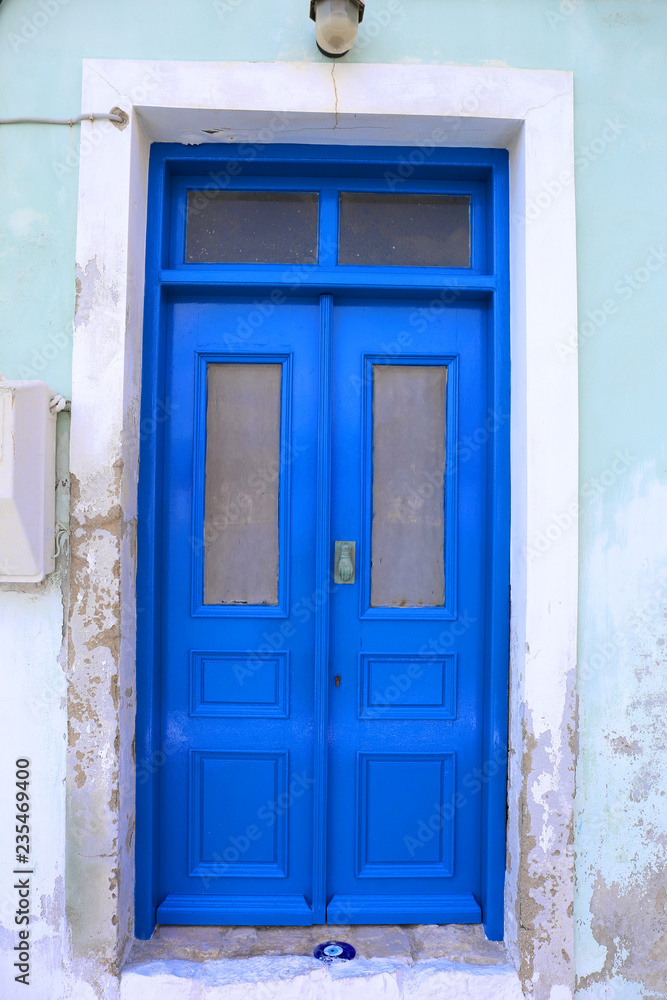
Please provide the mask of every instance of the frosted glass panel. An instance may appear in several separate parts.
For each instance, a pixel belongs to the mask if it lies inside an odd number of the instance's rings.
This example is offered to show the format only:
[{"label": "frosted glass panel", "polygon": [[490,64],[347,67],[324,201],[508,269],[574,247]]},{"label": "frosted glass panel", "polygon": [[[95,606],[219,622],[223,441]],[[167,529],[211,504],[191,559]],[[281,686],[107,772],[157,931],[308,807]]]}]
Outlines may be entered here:
[{"label": "frosted glass panel", "polygon": [[254,263],[317,264],[318,216],[318,195],[314,193],[288,192],[190,191],[188,197],[186,245],[186,263]]},{"label": "frosted glass panel", "polygon": [[208,385],[205,507],[204,516],[204,604],[249,605],[278,605],[280,425],[282,364],[213,363],[206,368]]},{"label": "frosted glass panel", "polygon": [[447,366],[391,365],[373,365],[373,500],[371,558],[371,607],[443,607],[445,598],[444,555],[444,492]]},{"label": "frosted glass panel", "polygon": [[426,195],[400,195],[365,193],[340,193],[339,264],[447,267],[470,268],[470,196]]}]

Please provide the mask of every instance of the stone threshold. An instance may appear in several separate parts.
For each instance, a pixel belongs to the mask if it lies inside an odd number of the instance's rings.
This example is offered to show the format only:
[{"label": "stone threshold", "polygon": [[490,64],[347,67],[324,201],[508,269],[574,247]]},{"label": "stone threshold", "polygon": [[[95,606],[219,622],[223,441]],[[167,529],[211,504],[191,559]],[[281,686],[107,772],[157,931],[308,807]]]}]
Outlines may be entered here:
[{"label": "stone threshold", "polygon": [[[370,1000],[375,997],[385,1000],[492,1000],[523,1000],[519,980],[501,944],[487,941],[481,927],[448,925],[444,926],[412,926],[260,928],[248,927],[158,927],[150,942],[136,942],[121,975],[121,1000],[317,1000]],[[326,965],[313,958],[314,945],[329,939],[345,940],[354,946],[358,954],[354,960]]]}]

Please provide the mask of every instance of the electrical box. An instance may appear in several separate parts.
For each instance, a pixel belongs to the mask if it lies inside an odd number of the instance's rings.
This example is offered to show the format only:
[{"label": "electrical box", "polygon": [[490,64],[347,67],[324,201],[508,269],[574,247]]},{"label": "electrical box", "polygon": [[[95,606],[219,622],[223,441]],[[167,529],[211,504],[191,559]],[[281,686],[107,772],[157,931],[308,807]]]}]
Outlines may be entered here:
[{"label": "electrical box", "polygon": [[42,381],[11,381],[0,378],[0,582],[38,582],[55,569],[55,481],[56,415],[49,406],[54,393]]}]

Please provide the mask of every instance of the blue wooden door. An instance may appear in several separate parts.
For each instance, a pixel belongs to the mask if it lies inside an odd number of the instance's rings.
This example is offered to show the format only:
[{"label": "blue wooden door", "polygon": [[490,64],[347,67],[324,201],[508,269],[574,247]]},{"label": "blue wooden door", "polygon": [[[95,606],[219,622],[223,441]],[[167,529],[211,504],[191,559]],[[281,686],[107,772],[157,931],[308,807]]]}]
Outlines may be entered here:
[{"label": "blue wooden door", "polygon": [[145,337],[142,442],[140,472],[138,606],[137,935],[148,938],[158,924],[310,924],[483,922],[490,938],[503,936],[509,572],[509,410],[507,160],[505,151],[435,150],[398,185],[397,164],[411,163],[410,150],[300,147],[226,147],[223,170],[220,147],[183,150],[168,144],[152,149]]},{"label": "blue wooden door", "polygon": [[162,680],[161,720],[165,760],[160,772],[160,874],[158,922],[235,924],[246,923],[302,924],[311,922],[313,799],[313,697],[315,494],[318,388],[319,303],[315,300],[293,300],[259,314],[251,298],[176,302],[170,305],[167,323],[166,387],[169,399],[178,401],[177,419],[170,420],[165,437]]},{"label": "blue wooden door", "polygon": [[328,862],[327,867],[328,921],[335,923],[431,923],[479,921],[481,796],[473,793],[473,777],[482,767],[482,689],[484,648],[485,518],[485,448],[460,446],[475,439],[484,426],[486,390],[485,311],[471,302],[434,310],[427,301],[340,301],[335,302],[333,327],[332,538],[355,543],[355,581],[338,583],[331,599],[329,734]]},{"label": "blue wooden door", "polygon": [[[165,762],[161,772],[160,922],[300,924],[319,919],[313,903],[319,857],[329,923],[479,921],[481,801],[465,785],[481,764],[484,591],[485,451],[461,447],[484,423],[486,391],[485,310],[463,302],[429,315],[427,302],[322,298],[285,301],[251,325],[256,309],[246,298],[173,301],[168,314],[167,390],[179,403],[179,418],[170,422],[165,444],[162,725]],[[328,728],[319,726],[316,698],[318,622],[328,613],[331,622],[324,681],[329,690]],[[323,590],[316,579],[316,513],[331,509],[329,585]],[[322,461],[318,414],[331,414],[331,475],[318,479]],[[326,340],[332,343],[332,379],[321,381],[320,353]],[[326,821],[318,826],[317,804],[326,801]],[[317,769],[322,748],[329,766]]]}]

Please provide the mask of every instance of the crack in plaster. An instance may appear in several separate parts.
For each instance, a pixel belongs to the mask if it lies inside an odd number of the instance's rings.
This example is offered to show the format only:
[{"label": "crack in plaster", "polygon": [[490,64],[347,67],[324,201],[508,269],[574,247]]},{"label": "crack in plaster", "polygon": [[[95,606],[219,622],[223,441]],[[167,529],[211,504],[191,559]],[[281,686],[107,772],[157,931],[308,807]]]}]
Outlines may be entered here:
[{"label": "crack in plaster", "polygon": [[331,73],[331,78],[334,90],[334,113],[335,119],[332,131],[336,131],[339,122],[338,101],[338,97],[337,86],[335,78],[335,63],[332,62]]},{"label": "crack in plaster", "polygon": [[540,105],[532,106],[527,109],[521,120],[525,121],[530,113],[535,111],[544,109],[554,101],[569,96],[569,92],[562,92],[554,95],[547,101]]}]

